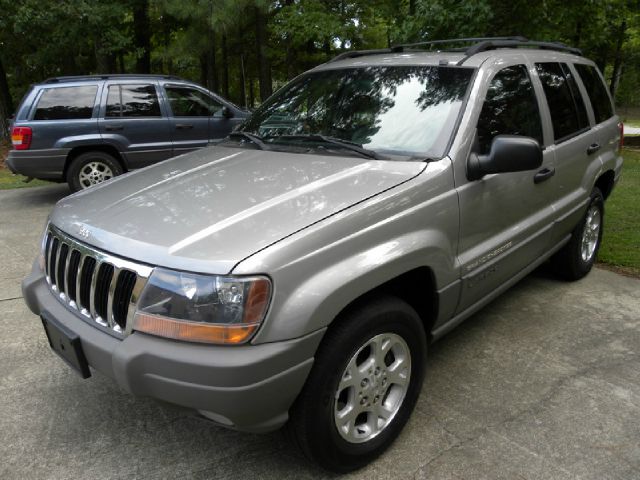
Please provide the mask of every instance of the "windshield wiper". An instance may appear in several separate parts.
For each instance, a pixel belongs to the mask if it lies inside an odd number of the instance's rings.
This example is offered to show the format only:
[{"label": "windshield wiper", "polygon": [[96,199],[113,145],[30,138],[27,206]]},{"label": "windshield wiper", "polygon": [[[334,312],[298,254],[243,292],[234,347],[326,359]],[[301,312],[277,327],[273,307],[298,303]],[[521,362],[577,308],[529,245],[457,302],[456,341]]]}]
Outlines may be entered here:
[{"label": "windshield wiper", "polygon": [[277,139],[306,140],[304,141],[320,142],[332,145],[343,149],[352,151],[368,158],[377,159],[386,159],[374,151],[363,148],[362,146],[354,142],[320,134],[293,134],[291,135],[277,135],[269,138]]},{"label": "windshield wiper", "polygon": [[258,135],[250,133],[243,131],[237,131],[231,132],[228,136],[229,138],[238,137],[251,141],[254,144],[261,150],[269,150],[268,146],[264,143],[263,139]]}]

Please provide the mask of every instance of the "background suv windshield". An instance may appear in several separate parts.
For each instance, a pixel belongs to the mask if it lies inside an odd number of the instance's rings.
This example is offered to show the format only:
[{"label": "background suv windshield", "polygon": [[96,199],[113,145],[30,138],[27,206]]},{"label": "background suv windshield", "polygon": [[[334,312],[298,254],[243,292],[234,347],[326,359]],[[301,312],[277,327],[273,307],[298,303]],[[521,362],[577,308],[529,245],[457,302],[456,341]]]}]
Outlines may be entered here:
[{"label": "background suv windshield", "polygon": [[307,74],[292,82],[269,100],[252,115],[241,130],[259,135],[270,143],[285,143],[292,140],[281,135],[324,135],[356,143],[368,149],[388,154],[438,156],[443,155],[472,75],[473,69],[435,66],[401,66],[397,67],[374,67],[328,70]]}]

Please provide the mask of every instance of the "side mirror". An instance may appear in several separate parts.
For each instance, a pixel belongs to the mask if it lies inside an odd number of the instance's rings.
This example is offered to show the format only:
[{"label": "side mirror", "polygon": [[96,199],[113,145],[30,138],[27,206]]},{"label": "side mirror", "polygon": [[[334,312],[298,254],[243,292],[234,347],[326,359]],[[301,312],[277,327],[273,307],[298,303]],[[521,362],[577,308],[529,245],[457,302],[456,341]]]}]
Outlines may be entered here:
[{"label": "side mirror", "polygon": [[538,141],[530,137],[519,136],[515,135],[498,135],[492,140],[490,152],[486,155],[480,155],[473,153],[469,156],[467,167],[467,178],[470,180],[477,180],[488,174],[514,172],[532,170],[541,166],[543,161],[542,150]]},{"label": "side mirror", "polygon": [[223,106],[220,112],[222,117],[228,119],[232,118],[234,115],[233,111],[227,106],[225,106],[227,105]]}]

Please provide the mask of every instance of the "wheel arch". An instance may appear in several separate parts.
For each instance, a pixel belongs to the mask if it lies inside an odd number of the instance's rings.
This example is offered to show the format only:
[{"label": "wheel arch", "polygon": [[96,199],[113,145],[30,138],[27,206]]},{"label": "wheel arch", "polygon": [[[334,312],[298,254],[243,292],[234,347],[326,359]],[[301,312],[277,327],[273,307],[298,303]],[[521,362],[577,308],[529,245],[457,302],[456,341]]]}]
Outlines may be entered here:
[{"label": "wheel arch", "polygon": [[329,326],[329,329],[336,322],[345,317],[354,310],[359,308],[374,298],[386,295],[396,297],[405,302],[414,309],[422,321],[427,341],[431,342],[431,332],[438,316],[439,302],[434,271],[429,266],[420,266],[392,278],[364,293],[354,299],[341,309]]},{"label": "wheel arch", "polygon": [[604,199],[606,200],[612,192],[615,182],[615,174],[613,170],[607,170],[599,175],[596,181],[594,186],[599,188],[602,193]]},{"label": "wheel arch", "polygon": [[107,144],[100,145],[85,145],[74,147],[71,150],[68,154],[65,163],[63,173],[63,178],[67,177],[68,170],[73,161],[80,155],[87,152],[98,151],[111,155],[116,159],[122,168],[124,173],[128,171],[128,169],[125,161],[120,153],[114,146]]}]

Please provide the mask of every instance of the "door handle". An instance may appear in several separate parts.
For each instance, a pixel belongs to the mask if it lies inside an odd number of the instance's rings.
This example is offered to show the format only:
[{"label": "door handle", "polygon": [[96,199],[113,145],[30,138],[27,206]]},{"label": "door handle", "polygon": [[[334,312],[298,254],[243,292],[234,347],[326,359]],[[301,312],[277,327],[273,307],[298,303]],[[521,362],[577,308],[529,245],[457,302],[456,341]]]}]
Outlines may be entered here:
[{"label": "door handle", "polygon": [[109,125],[105,126],[105,130],[108,131],[116,131],[123,130],[123,125],[118,124],[116,125]]},{"label": "door handle", "polygon": [[554,175],[555,175],[555,168],[545,168],[541,170],[534,176],[534,183],[537,184],[542,182],[550,178]]},{"label": "door handle", "polygon": [[590,155],[598,151],[601,147],[598,143],[592,143],[587,149],[587,154]]},{"label": "door handle", "polygon": [[193,125],[191,124],[177,124],[175,125],[176,129],[192,129],[193,127]]}]

